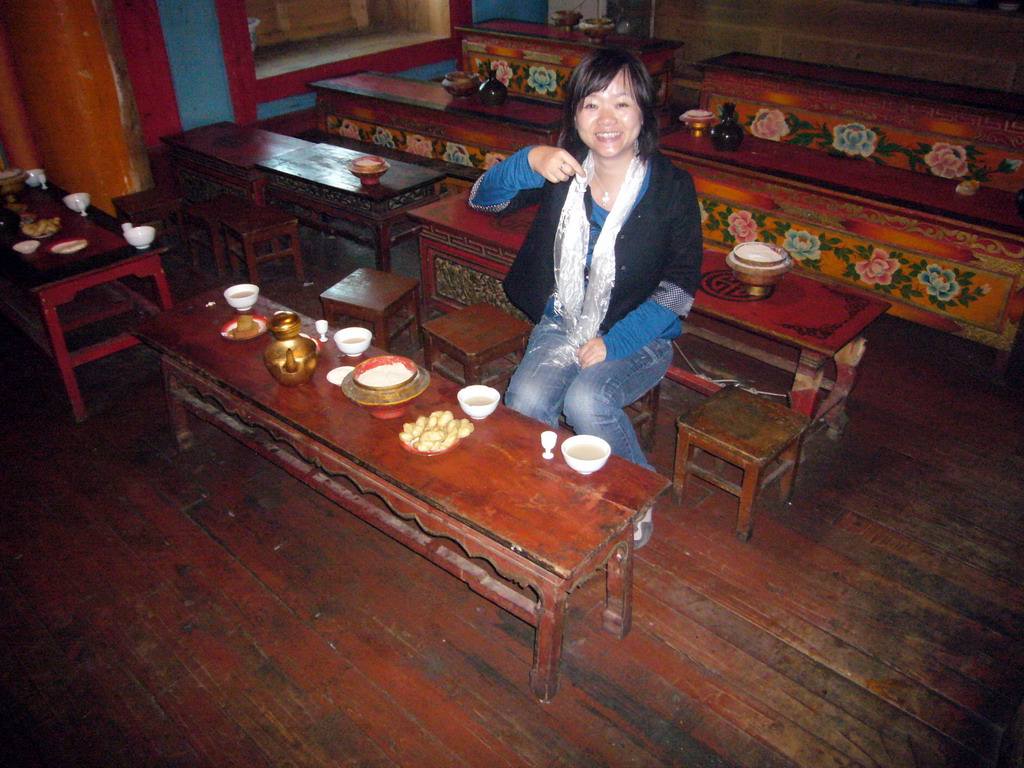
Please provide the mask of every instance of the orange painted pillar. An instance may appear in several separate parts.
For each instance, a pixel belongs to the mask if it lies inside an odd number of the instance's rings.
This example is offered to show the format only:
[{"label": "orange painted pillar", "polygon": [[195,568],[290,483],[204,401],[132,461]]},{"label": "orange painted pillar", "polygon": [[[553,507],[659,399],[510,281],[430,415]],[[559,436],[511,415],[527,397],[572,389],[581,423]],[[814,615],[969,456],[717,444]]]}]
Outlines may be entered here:
[{"label": "orange painted pillar", "polygon": [[14,74],[14,63],[4,26],[0,24],[0,141],[8,166],[25,169],[41,167],[40,157],[32,136],[31,129],[18,83]]},{"label": "orange painted pillar", "polygon": [[0,23],[6,30],[13,67],[35,143],[44,162],[48,178],[65,190],[90,192],[94,204],[112,213],[111,199],[149,185],[150,173],[131,89],[125,74],[112,8],[107,0],[3,0],[0,4]]}]

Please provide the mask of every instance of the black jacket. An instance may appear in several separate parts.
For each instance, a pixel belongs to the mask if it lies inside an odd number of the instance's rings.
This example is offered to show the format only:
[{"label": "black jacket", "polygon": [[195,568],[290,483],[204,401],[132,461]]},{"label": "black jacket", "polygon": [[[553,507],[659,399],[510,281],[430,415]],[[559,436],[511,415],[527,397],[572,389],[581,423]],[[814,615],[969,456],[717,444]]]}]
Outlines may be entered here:
[{"label": "black jacket", "polygon": [[[619,320],[653,295],[663,281],[673,284],[691,297],[695,296],[699,283],[703,251],[698,202],[691,175],[674,165],[662,153],[656,153],[650,160],[651,171],[648,188],[620,230],[615,247],[616,273],[607,313],[600,330],[604,334]],[[561,212],[570,184],[546,182],[540,189],[524,190],[512,200],[505,213],[539,201],[539,211],[504,282],[505,291],[510,301],[535,322],[539,321],[555,288],[554,263],[554,241]]]}]

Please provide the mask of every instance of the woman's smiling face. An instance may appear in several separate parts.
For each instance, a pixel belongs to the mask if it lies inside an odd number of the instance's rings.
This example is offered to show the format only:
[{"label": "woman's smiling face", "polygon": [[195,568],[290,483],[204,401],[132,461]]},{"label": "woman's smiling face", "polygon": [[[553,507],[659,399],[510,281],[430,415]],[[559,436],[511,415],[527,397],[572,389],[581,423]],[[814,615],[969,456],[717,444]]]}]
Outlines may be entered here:
[{"label": "woman's smiling face", "polygon": [[577,131],[584,144],[590,148],[595,156],[611,160],[627,156],[632,157],[635,142],[639,135],[643,119],[642,112],[634,97],[624,70],[621,70],[605,89],[590,94],[583,99],[577,112],[575,122]]}]

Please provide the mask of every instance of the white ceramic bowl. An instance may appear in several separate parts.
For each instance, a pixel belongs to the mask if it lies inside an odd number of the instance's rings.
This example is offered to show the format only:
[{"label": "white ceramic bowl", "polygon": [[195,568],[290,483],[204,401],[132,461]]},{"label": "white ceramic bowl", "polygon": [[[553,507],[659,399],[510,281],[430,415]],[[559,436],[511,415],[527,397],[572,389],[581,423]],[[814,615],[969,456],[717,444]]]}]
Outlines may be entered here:
[{"label": "white ceramic bowl", "polygon": [[607,461],[611,453],[609,444],[600,437],[589,435],[575,435],[563,441],[561,445],[561,450],[567,464],[576,471],[582,474],[590,474],[602,468]]},{"label": "white ceramic bowl", "polygon": [[155,228],[147,225],[126,228],[123,232],[123,235],[128,243],[139,249],[147,248],[154,240],[156,232]]},{"label": "white ceramic bowl", "polygon": [[91,197],[89,193],[79,192],[75,192],[67,195],[63,197],[63,201],[67,207],[73,211],[78,212],[84,215],[91,201]]},{"label": "white ceramic bowl", "polygon": [[501,399],[500,393],[494,388],[483,385],[470,385],[460,390],[457,396],[461,408],[466,415],[475,420],[484,419],[495,411]]},{"label": "white ceramic bowl", "polygon": [[370,345],[372,338],[372,332],[368,329],[354,326],[341,329],[335,333],[334,338],[335,342],[342,353],[351,357],[358,356],[367,350]]},{"label": "white ceramic bowl", "polygon": [[259,296],[259,286],[252,284],[237,284],[226,289],[224,293],[225,298],[229,305],[241,312],[245,312],[251,309],[255,304]]}]

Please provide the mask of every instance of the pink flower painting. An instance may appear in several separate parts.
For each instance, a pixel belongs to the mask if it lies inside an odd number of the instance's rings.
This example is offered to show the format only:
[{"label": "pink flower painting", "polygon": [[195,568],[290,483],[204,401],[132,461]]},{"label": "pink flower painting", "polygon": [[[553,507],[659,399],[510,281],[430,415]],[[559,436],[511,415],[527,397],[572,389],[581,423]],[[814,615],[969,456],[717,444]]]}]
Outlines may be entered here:
[{"label": "pink flower painting", "polygon": [[872,285],[891,285],[893,275],[900,265],[899,261],[890,257],[889,253],[879,248],[875,248],[869,260],[857,263],[854,266],[861,280]]}]

